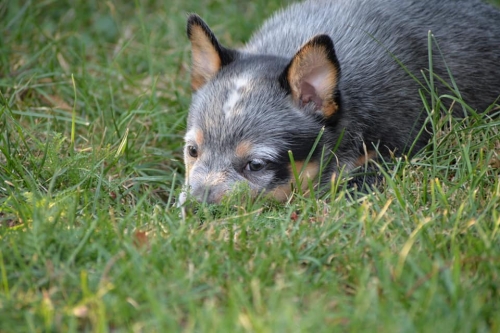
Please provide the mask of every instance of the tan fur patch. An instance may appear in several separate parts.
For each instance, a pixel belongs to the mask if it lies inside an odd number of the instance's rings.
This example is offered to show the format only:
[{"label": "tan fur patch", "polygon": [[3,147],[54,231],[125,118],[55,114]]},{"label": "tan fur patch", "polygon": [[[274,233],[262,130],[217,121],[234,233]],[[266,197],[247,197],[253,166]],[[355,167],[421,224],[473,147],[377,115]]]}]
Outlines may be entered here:
[{"label": "tan fur patch", "polygon": [[292,188],[291,183],[287,184],[281,185],[272,190],[269,194],[269,196],[280,202],[285,202],[287,201],[291,194]]},{"label": "tan fur patch", "polygon": [[[304,162],[300,161],[295,163],[296,169],[299,174],[299,177],[302,191],[306,191],[309,186],[309,181],[315,182],[314,181],[319,172],[319,164],[315,162],[309,162],[302,172],[300,173],[303,167]],[[292,192],[292,187],[297,185],[296,183],[291,165],[289,167],[292,178],[288,184],[281,185],[272,190],[269,195],[278,201],[283,202],[287,201],[290,197]]]},{"label": "tan fur patch", "polygon": [[218,185],[222,183],[226,182],[227,178],[226,174],[223,172],[212,172],[208,174],[207,174],[205,178],[204,184],[207,186],[213,186]]},{"label": "tan fur patch", "polygon": [[362,155],[358,157],[354,164],[355,167],[358,167],[366,165],[370,160],[374,159],[377,155],[378,154],[374,151],[368,151],[367,153]]},{"label": "tan fur patch", "polygon": [[235,150],[235,152],[236,156],[240,158],[244,158],[250,155],[251,150],[253,146],[251,142],[249,141],[242,141],[242,142],[238,144]]},{"label": "tan fur patch", "polygon": [[[299,178],[301,182],[301,186],[302,190],[306,190],[309,186],[309,181],[314,181],[314,178],[318,175],[319,171],[319,167],[318,163],[314,162],[309,162],[301,173],[300,173],[303,167],[303,162],[297,162],[295,163],[297,172],[299,172]],[[291,170],[291,165],[290,168]]]},{"label": "tan fur patch", "polygon": [[325,117],[331,117],[338,109],[338,105],[335,103],[332,92],[333,92],[338,83],[338,69],[329,61],[328,56],[324,47],[319,45],[307,44],[294,56],[288,75],[288,80],[290,84],[293,98],[296,103],[300,103],[303,96],[301,85],[304,81],[310,80],[313,76],[315,81],[318,95],[322,101],[321,109]]},{"label": "tan fur patch", "polygon": [[220,70],[221,66],[221,61],[220,56],[212,44],[209,37],[205,33],[203,29],[199,26],[193,26],[191,32],[190,40],[192,45],[192,61],[191,84],[193,90],[198,90]]},{"label": "tan fur patch", "polygon": [[202,130],[200,129],[196,129],[195,136],[195,140],[199,148],[200,147],[203,145],[204,135]]}]

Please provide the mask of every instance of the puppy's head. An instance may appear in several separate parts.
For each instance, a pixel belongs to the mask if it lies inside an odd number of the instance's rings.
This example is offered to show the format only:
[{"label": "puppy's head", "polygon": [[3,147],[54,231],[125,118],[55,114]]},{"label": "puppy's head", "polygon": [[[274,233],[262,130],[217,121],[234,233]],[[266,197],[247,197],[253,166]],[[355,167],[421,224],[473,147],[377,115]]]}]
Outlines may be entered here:
[{"label": "puppy's head", "polygon": [[253,195],[268,194],[281,201],[287,200],[295,179],[290,161],[289,150],[293,156],[297,173],[301,171],[302,186],[308,186],[308,179],[315,179],[319,172],[322,147],[325,143],[324,137],[315,144],[325,123],[337,113],[338,103],[335,92],[340,71],[330,38],[324,35],[315,37],[303,46],[292,59],[266,55],[248,54],[222,47],[206,24],[195,14],[188,19],[188,33],[192,46],[192,66],[191,83],[194,92],[189,112],[184,152],[186,168],[186,183],[189,193],[198,200],[216,204],[239,182],[247,183]]}]

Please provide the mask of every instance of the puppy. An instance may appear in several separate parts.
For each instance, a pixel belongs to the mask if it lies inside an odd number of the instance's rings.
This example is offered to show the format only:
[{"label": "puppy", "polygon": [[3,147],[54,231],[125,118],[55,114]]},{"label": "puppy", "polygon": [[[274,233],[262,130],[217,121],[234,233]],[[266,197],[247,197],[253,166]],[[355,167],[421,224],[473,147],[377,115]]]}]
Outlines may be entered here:
[{"label": "puppy", "polygon": [[[373,158],[389,159],[393,155],[413,154],[426,145],[431,135],[426,120],[428,115],[423,106],[421,95],[430,100],[430,92],[421,74],[429,76],[428,32],[432,31],[444,56],[435,51],[432,61],[434,76],[449,80],[448,69],[458,85],[459,96],[440,80],[435,78],[437,93],[458,96],[480,113],[499,98],[500,90],[500,11],[478,0],[318,0],[298,3],[271,16],[243,48],[232,49],[222,46],[206,23],[197,15],[188,16],[187,30],[192,52],[191,84],[193,92],[185,137],[186,192],[200,202],[217,203],[238,183],[247,183],[253,195],[265,194],[281,201],[287,200],[293,187],[308,187],[310,182],[326,187],[341,170],[348,172],[366,165]],[[373,181],[377,177],[355,178],[352,183],[362,186]],[[457,116],[464,116],[464,109],[457,103],[452,112]]]}]

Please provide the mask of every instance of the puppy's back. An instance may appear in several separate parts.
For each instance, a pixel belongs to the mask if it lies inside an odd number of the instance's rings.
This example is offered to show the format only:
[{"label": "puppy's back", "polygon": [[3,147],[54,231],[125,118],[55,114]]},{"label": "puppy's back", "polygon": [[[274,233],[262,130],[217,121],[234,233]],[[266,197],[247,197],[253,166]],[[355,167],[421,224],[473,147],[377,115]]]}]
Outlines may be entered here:
[{"label": "puppy's back", "polygon": [[[333,0],[316,0],[296,4],[279,12],[264,24],[243,49],[249,52],[290,57],[311,37],[318,34],[327,34],[332,38],[342,70],[341,90],[348,94],[362,89],[364,95],[369,94],[372,101],[397,89],[401,78],[408,77],[387,51],[390,52],[415,75],[421,78],[420,71],[429,68],[427,37],[428,31],[432,31],[445,57],[446,63],[466,96],[477,102],[473,106],[481,110],[491,104],[500,93],[500,11],[478,0],[351,0],[347,1]],[[447,73],[444,63],[435,56],[434,67],[435,72],[446,77]],[[394,97],[404,97],[399,94]]]},{"label": "puppy's back", "polygon": [[[341,69],[339,88],[343,100],[341,126],[362,134],[365,141],[379,142],[403,151],[407,150],[427,117],[418,90],[428,89],[421,72],[428,76],[429,61],[428,32],[432,31],[446,62],[440,56],[437,47],[433,46],[433,72],[451,85],[448,69],[457,83],[461,98],[481,113],[500,96],[500,10],[478,0],[348,0],[316,0],[296,4],[279,12],[265,23],[244,48],[246,52],[277,55],[288,59],[311,37],[318,34],[327,34],[332,38]],[[436,79],[436,87],[439,94],[454,94]],[[416,151],[427,143],[428,135],[423,134],[415,145]],[[456,106],[453,113],[457,116],[464,116],[463,108]],[[422,84],[417,83],[407,72],[412,73]],[[451,100],[444,102],[451,106]]]}]

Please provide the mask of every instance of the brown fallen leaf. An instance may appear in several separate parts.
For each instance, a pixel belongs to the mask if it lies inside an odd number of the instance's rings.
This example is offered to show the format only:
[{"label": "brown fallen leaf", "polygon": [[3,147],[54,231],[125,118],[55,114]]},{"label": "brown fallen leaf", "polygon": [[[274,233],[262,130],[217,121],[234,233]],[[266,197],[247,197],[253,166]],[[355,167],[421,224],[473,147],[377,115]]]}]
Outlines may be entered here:
[{"label": "brown fallen leaf", "polygon": [[134,245],[138,248],[145,248],[149,246],[149,240],[146,232],[138,230],[136,230],[133,235],[133,239]]}]

